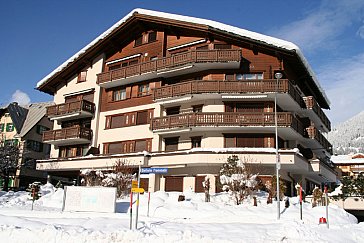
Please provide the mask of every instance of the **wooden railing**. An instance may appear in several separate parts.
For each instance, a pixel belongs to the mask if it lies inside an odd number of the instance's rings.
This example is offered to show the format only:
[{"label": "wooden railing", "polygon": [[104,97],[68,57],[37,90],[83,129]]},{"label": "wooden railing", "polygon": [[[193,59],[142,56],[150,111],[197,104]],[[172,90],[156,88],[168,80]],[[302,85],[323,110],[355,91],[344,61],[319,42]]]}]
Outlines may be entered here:
[{"label": "wooden railing", "polygon": [[230,50],[193,50],[186,52],[175,54],[168,57],[163,58],[124,67],[110,71],[101,73],[97,75],[97,83],[100,84],[110,81],[114,80],[142,74],[179,66],[185,65],[191,63],[199,63],[220,62],[241,61],[241,49],[232,49]]},{"label": "wooden railing", "polygon": [[306,128],[307,133],[309,138],[314,139],[320,143],[326,151],[327,150],[331,155],[332,153],[332,146],[328,140],[322,135],[320,131],[313,126],[309,126],[311,127]]},{"label": "wooden railing", "polygon": [[45,131],[43,134],[43,141],[45,142],[50,141],[54,141],[68,139],[76,138],[83,139],[91,140],[92,136],[92,130],[88,128],[82,127],[68,127],[70,128],[66,128],[55,130]]},{"label": "wooden railing", "polygon": [[[232,112],[216,113],[189,113],[174,115],[167,116],[158,118],[153,118],[151,122],[151,129],[154,130],[177,128],[197,127],[198,126],[203,127],[242,126],[275,126],[275,117],[274,113],[270,112],[260,113],[236,113]],[[303,136],[304,134],[304,129],[302,125],[291,113],[287,112],[277,112],[277,123],[279,127],[291,127]]]},{"label": "wooden railing", "polygon": [[64,103],[47,107],[47,113],[46,113],[48,117],[52,117],[56,116],[63,115],[75,112],[85,111],[94,114],[95,110],[95,104],[86,100],[80,100],[82,101],[77,101],[68,103]]},{"label": "wooden railing", "polygon": [[308,96],[303,98],[305,102],[306,106],[307,109],[311,109],[319,116],[321,120],[330,131],[331,129],[331,123],[327,116],[326,115],[316,101],[313,96]]},{"label": "wooden railing", "polygon": [[294,87],[289,80],[279,80],[278,85],[276,80],[264,80],[239,80],[230,81],[208,80],[198,80],[179,83],[178,84],[168,85],[159,88],[155,88],[153,92],[153,99],[156,100],[165,98],[176,97],[185,95],[190,94],[213,93],[226,93],[230,94],[245,93],[286,93],[290,94],[293,99],[301,106],[299,107],[304,107],[304,102],[302,98],[295,87]]}]

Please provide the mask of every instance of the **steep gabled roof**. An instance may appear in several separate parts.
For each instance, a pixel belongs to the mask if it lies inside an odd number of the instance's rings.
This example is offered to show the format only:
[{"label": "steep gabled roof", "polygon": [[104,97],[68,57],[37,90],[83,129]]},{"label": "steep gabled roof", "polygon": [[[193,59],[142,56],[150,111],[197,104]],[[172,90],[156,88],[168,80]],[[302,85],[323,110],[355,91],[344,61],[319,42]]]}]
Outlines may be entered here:
[{"label": "steep gabled roof", "polygon": [[315,74],[300,49],[294,44],[290,42],[258,33],[221,23],[215,21],[192,17],[142,9],[134,9],[123,18],[90,43],[37,83],[37,89],[48,93],[52,93],[49,88],[45,88],[49,82],[55,78],[74,63],[85,56],[94,49],[102,44],[105,40],[111,36],[125,24],[134,18],[146,19],[148,22],[148,17],[152,17],[154,21],[158,20],[159,21],[168,24],[169,21],[191,24],[197,27],[216,33],[222,33],[226,35],[230,35],[262,45],[268,46],[291,53],[297,56],[300,61],[317,87],[323,99],[324,105],[327,109],[330,103]]},{"label": "steep gabled roof", "polygon": [[28,114],[24,122],[24,124],[20,133],[18,134],[22,137],[26,135],[44,116],[45,118],[46,112],[46,107],[54,104],[54,102],[42,102],[40,103],[33,103],[29,105],[28,106]]},{"label": "steep gabled roof", "polygon": [[10,103],[7,108],[7,109],[12,120],[14,126],[18,134],[19,134],[23,127],[23,125],[27,116],[28,112],[28,109],[25,108],[18,105],[18,103],[14,102],[15,103]]}]

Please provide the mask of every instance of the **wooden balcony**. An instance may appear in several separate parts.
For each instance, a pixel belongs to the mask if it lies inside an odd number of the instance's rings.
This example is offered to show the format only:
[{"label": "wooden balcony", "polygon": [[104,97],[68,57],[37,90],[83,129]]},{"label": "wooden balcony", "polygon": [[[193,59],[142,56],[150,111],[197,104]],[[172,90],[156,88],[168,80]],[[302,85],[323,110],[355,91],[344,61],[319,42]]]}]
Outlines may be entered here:
[{"label": "wooden balcony", "polygon": [[317,141],[323,148],[325,150],[329,153],[332,154],[332,146],[328,140],[324,137],[318,129],[313,126],[309,126],[311,127],[306,128],[307,134],[310,139],[313,139]]},{"label": "wooden balcony", "polygon": [[[275,116],[273,112],[257,113],[236,113],[232,112],[216,113],[210,113],[188,113],[168,116],[157,118],[153,118],[151,122],[151,129],[154,131],[166,129],[170,129],[196,127],[264,127],[266,126],[275,127]],[[301,123],[289,112],[277,112],[277,123],[279,127],[290,127],[303,136],[304,134],[304,129]]]},{"label": "wooden balcony", "polygon": [[64,103],[47,107],[47,111],[46,115],[52,120],[66,120],[69,118],[73,118],[71,119],[78,118],[91,117],[94,115],[95,111],[95,104],[86,100],[80,100],[82,101],[77,101],[68,103]]},{"label": "wooden balcony", "polygon": [[[182,67],[190,64],[198,67],[199,64],[205,64],[203,67],[200,65],[199,67],[204,69],[213,68],[219,68],[211,65],[206,67],[206,64],[216,63],[223,63],[236,62],[235,68],[239,67],[241,59],[241,49],[232,49],[230,50],[193,50],[150,61],[124,67],[110,71],[101,73],[97,75],[97,84],[103,87],[108,88],[113,87],[113,85],[108,83],[115,80],[126,79],[130,77],[137,76],[138,81],[144,80],[141,75],[146,74],[145,79],[148,79],[157,77],[166,77],[174,71],[180,71],[183,69],[177,67]],[[231,66],[222,65],[220,68],[227,68]],[[201,70],[193,70],[197,72]],[[116,85],[122,85],[117,83]]]},{"label": "wooden balcony", "polygon": [[79,126],[75,127],[72,127],[55,130],[45,131],[43,134],[43,142],[46,143],[57,145],[71,145],[75,144],[88,143],[91,141],[92,137],[92,130],[88,128],[82,127],[77,127]]},{"label": "wooden balcony", "polygon": [[169,85],[154,89],[153,94],[153,99],[156,101],[161,99],[177,97],[190,94],[222,93],[223,94],[241,94],[274,93],[276,92],[281,93],[287,93],[298,103],[300,107],[304,107],[304,102],[298,91],[292,84],[289,80],[279,80],[278,85],[276,80],[242,80],[228,81],[206,80],[196,80],[194,81],[185,82],[172,85]]},{"label": "wooden balcony", "polygon": [[[327,132],[331,130],[331,123],[330,121],[326,115],[316,101],[312,96],[308,96],[303,98],[305,102],[306,106],[306,107],[308,110],[312,110],[319,118],[323,126],[327,129],[323,130]],[[314,120],[313,118],[312,120]]]}]

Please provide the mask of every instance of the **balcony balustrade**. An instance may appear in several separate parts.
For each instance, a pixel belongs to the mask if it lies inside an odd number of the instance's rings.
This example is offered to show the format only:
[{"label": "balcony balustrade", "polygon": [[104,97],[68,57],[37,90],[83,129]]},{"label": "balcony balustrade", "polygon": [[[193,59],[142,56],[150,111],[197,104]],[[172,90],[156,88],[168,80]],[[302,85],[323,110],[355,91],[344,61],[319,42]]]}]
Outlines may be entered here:
[{"label": "balcony balustrade", "polygon": [[173,68],[190,64],[200,63],[239,62],[241,61],[241,49],[232,49],[230,50],[193,50],[181,53],[176,54],[166,57],[136,64],[106,72],[101,73],[97,75],[97,84],[102,84],[114,80],[123,79],[134,76]]},{"label": "balcony balustrade", "polygon": [[87,116],[93,116],[93,115],[95,111],[95,104],[86,100],[80,100],[82,101],[77,101],[73,102],[65,103],[60,104],[47,107],[47,110],[46,115],[50,118],[56,119],[58,117],[66,116],[71,114],[78,113],[84,117]]},{"label": "balcony balustrade", "polygon": [[313,126],[309,126],[311,127],[306,128],[307,134],[309,138],[314,139],[327,151],[331,154],[332,154],[332,146],[328,140],[324,137],[318,129]]},{"label": "balcony balustrade", "polygon": [[321,108],[316,101],[312,96],[308,96],[303,98],[305,102],[307,110],[308,109],[310,109],[317,115],[328,130],[329,132],[331,129],[331,123],[330,121]]},{"label": "balcony balustrade", "polygon": [[298,103],[300,107],[304,107],[304,102],[297,90],[292,84],[289,80],[279,80],[277,87],[276,88],[277,80],[256,80],[228,81],[206,80],[195,80],[171,85],[167,85],[159,88],[155,88],[153,92],[153,98],[155,101],[160,99],[177,97],[189,94],[219,93],[233,94],[246,93],[287,93]]},{"label": "balcony balustrade", "polygon": [[[216,113],[188,113],[168,116],[157,118],[153,118],[151,122],[151,129],[154,131],[165,129],[170,129],[194,127],[237,127],[247,126],[245,127],[254,126],[275,126],[275,116],[273,112],[257,113],[236,113],[232,112]],[[277,123],[279,127],[292,127],[296,131],[303,136],[304,134],[304,127],[290,112],[277,112]]]},{"label": "balcony balustrade", "polygon": [[81,143],[90,142],[92,138],[92,130],[88,128],[76,126],[77,127],[72,127],[55,130],[45,131],[43,134],[43,142],[58,145],[78,144]]}]

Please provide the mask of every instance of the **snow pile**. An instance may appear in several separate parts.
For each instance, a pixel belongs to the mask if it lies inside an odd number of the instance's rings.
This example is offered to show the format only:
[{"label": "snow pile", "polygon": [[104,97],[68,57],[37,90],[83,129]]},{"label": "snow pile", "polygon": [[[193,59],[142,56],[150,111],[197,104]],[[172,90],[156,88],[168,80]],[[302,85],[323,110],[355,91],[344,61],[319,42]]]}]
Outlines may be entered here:
[{"label": "snow pile", "polygon": [[356,218],[334,205],[329,206],[329,217],[330,229],[318,224],[319,218],[325,216],[325,207],[312,207],[310,203],[303,203],[303,221],[299,220],[299,200],[295,197],[290,199],[290,208],[281,207],[281,220],[276,220],[277,204],[266,204],[267,195],[264,191],[256,193],[258,206],[254,207],[252,201],[248,198],[240,205],[234,205],[226,192],[211,195],[211,202],[205,202],[204,193],[195,193],[190,190],[183,193],[185,201],[177,201],[182,192],[156,192],[150,194],[149,217],[147,217],[148,211],[148,193],[140,195],[139,219],[138,230],[135,230],[135,202],[133,206],[133,230],[130,230],[129,211],[129,198],[117,201],[118,213],[60,212],[62,189],[56,189],[49,184],[41,187],[42,197],[37,201],[33,211],[29,208],[28,192],[12,192],[0,194],[0,236],[1,242],[25,242],[29,243],[43,241],[68,243],[73,242],[93,242],[97,243],[112,242],[239,242],[364,242],[364,223],[357,224]]}]

